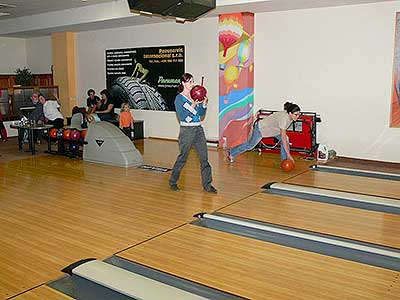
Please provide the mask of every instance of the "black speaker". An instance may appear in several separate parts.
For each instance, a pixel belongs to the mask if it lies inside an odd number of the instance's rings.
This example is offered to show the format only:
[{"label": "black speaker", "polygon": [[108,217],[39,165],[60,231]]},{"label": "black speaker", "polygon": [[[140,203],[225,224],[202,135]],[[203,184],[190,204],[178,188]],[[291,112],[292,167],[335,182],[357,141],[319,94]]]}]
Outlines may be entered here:
[{"label": "black speaker", "polygon": [[216,5],[216,0],[128,0],[129,8],[134,12],[144,12],[170,17],[180,18],[184,19],[188,21],[194,21],[202,15],[213,9],[215,9]]}]

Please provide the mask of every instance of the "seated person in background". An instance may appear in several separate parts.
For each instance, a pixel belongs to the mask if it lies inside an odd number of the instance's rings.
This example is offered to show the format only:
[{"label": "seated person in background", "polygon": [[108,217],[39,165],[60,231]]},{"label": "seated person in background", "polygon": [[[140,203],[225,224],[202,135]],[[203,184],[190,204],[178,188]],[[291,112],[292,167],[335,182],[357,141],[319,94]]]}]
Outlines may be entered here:
[{"label": "seated person in background", "polygon": [[94,90],[93,89],[89,89],[87,92],[88,97],[87,100],[87,113],[89,114],[93,113],[93,109],[96,105],[99,100],[100,102],[100,98],[96,95]]},{"label": "seated person in background", "polygon": [[[39,125],[40,125],[44,124],[45,118],[43,110],[43,105],[39,100],[39,94],[41,94],[37,91],[34,91],[31,96],[31,100],[33,105],[35,108],[29,115],[29,120],[35,121],[34,122],[34,124]],[[40,144],[42,135],[42,131],[35,130],[34,133],[34,141],[35,141],[39,144]]]},{"label": "seated person in background", "polygon": [[46,122],[51,125],[52,125],[56,128],[62,128],[64,125],[64,120],[62,115],[60,111],[59,112],[60,105],[57,100],[48,100],[41,94],[39,94],[39,98],[40,104],[41,102],[43,106],[43,110]]},{"label": "seated person in background", "polygon": [[29,115],[29,119],[35,121],[37,125],[39,125],[43,124],[45,119],[43,111],[43,105],[39,100],[39,95],[40,93],[36,91],[34,91],[31,96],[31,99],[32,103],[35,108]]},{"label": "seated person in background", "polygon": [[122,102],[119,118],[119,126],[127,136],[131,139],[133,139],[132,131],[133,127],[134,120],[132,115],[130,111],[130,108],[129,103],[125,102],[123,104]]},{"label": "seated person in background", "polygon": [[101,120],[97,114],[95,113],[100,110],[103,104],[103,103],[102,99],[98,98],[97,100],[96,98],[96,103],[92,108],[91,113],[86,116],[86,121],[89,123],[97,122],[101,121]]},{"label": "seated person in background", "polygon": [[100,119],[101,121],[105,121],[112,120],[114,117],[114,104],[112,101],[111,96],[107,89],[103,89],[100,94],[102,101],[100,108],[96,109],[96,113]]},{"label": "seated person in background", "polygon": [[96,98],[96,103],[93,107],[91,113],[95,113],[95,112],[100,110],[103,104],[103,103],[102,99],[98,98],[97,100]]}]

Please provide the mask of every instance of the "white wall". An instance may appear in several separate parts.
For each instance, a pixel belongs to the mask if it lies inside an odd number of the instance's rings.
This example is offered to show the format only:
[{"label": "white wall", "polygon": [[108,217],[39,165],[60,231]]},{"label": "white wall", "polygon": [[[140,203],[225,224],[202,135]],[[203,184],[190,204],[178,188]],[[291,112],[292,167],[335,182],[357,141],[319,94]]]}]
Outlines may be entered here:
[{"label": "white wall", "polygon": [[27,61],[27,65],[28,65],[32,73],[37,74],[44,74],[51,73],[52,57],[52,45],[51,36],[45,36],[43,37],[31,38],[26,40]]},{"label": "white wall", "polygon": [[[145,47],[175,45],[185,45],[185,52],[186,58],[185,69],[193,75],[200,82],[201,76],[205,76],[205,84],[209,91],[210,105],[204,123],[207,137],[218,137],[218,125],[216,121],[218,117],[218,43],[217,26],[219,21],[215,18],[200,19],[194,23],[178,24],[173,22],[153,25],[139,26],[79,33],[77,37],[77,68],[78,98],[80,103],[85,105],[87,89],[93,88],[98,92],[105,87],[105,50],[116,48]],[[134,111],[135,119],[145,119],[145,135],[154,137],[177,138],[179,126],[174,112]]]},{"label": "white wall", "polygon": [[298,103],[304,111],[315,111],[321,115],[323,121],[319,126],[319,141],[337,150],[340,155],[353,157],[400,162],[400,128],[389,128],[392,70],[393,59],[395,12],[400,9],[400,5],[396,2],[388,3],[304,10],[258,14],[256,20],[255,77],[255,98],[257,108],[281,108],[283,100],[292,99]]},{"label": "white wall", "polygon": [[[339,155],[362,158],[400,162],[400,129],[389,128],[390,103],[394,38],[395,11],[400,10],[398,2],[384,3],[256,14],[255,63],[255,108],[281,109],[284,101],[290,99],[298,103],[304,111],[315,111],[321,115],[322,121],[318,126],[319,141],[338,151]],[[105,50],[115,48],[177,45],[182,44],[186,47],[186,70],[194,74],[197,79],[204,75],[209,93],[210,105],[205,122],[206,135],[210,138],[218,136],[218,114],[217,101],[218,93],[217,18],[208,18],[184,25],[172,23],[131,27],[79,33],[77,37],[77,59],[78,93],[81,104],[85,102],[87,88],[93,88],[99,91],[105,87]],[[178,125],[175,114],[170,112],[134,111],[135,119],[145,119],[145,136],[176,138],[178,134]]]},{"label": "white wall", "polygon": [[15,74],[15,70],[18,68],[23,68],[27,66],[26,53],[26,46],[25,39],[15,38],[10,38],[0,37],[0,74]]}]

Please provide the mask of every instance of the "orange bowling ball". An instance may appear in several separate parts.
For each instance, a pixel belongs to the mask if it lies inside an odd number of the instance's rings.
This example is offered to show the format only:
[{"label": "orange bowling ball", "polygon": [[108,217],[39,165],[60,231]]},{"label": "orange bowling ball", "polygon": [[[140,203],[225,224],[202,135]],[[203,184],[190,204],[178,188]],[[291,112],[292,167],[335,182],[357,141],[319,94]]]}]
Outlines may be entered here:
[{"label": "orange bowling ball", "polygon": [[284,171],[288,172],[294,169],[294,162],[292,160],[286,159],[281,162],[281,167]]},{"label": "orange bowling ball", "polygon": [[71,130],[69,129],[65,129],[63,132],[63,139],[65,140],[69,140],[70,138]]},{"label": "orange bowling ball", "polygon": [[82,130],[81,132],[81,136],[84,141],[87,133],[87,130]]}]

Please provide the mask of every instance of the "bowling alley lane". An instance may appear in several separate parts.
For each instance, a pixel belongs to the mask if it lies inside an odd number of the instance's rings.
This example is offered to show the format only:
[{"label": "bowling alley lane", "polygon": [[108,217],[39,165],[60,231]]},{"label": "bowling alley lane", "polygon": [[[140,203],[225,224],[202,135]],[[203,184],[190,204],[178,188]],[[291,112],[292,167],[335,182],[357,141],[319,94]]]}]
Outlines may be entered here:
[{"label": "bowling alley lane", "polygon": [[398,272],[314,253],[278,245],[188,224],[120,253],[120,257],[217,289],[250,299],[272,299],[285,300],[302,299],[307,300],[352,299],[375,300],[379,299],[392,300],[399,298],[393,287],[398,276]]},{"label": "bowling alley lane", "polygon": [[370,195],[381,197],[386,197],[400,200],[400,185],[399,181],[393,180],[381,179],[347,175],[323,172],[318,172],[309,170],[311,171],[300,174],[290,179],[284,181],[284,183],[321,188]]},{"label": "bowling alley lane", "polygon": [[334,236],[390,247],[400,249],[400,215],[367,210],[343,206],[304,200],[290,197],[263,193],[259,193],[252,196],[218,211],[218,213],[289,227]]}]

